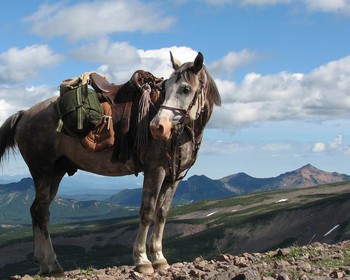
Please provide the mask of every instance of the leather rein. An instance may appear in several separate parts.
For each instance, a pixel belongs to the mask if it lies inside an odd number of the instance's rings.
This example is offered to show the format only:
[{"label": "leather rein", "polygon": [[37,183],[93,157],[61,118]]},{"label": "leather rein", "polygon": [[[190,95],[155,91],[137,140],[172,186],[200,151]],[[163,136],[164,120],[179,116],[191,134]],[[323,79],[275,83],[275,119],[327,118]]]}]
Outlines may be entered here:
[{"label": "leather rein", "polygon": [[[205,99],[204,84],[203,79],[199,79],[200,86],[195,93],[187,109],[180,108],[166,105],[161,105],[160,108],[179,111],[183,114],[179,122],[173,130],[170,143],[170,148],[168,147],[166,152],[166,156],[168,161],[168,167],[172,183],[182,180],[187,174],[190,168],[194,165],[201,143],[202,137],[197,138],[195,131],[195,125],[196,121],[200,116],[204,109]],[[181,167],[183,158],[180,141],[183,133],[187,133],[191,139],[192,145],[192,154],[190,159],[190,163],[185,168],[182,172]],[[192,121],[189,120],[189,114],[198,99],[200,103],[196,115],[196,120]],[[186,172],[182,175],[180,174],[184,171]]]}]

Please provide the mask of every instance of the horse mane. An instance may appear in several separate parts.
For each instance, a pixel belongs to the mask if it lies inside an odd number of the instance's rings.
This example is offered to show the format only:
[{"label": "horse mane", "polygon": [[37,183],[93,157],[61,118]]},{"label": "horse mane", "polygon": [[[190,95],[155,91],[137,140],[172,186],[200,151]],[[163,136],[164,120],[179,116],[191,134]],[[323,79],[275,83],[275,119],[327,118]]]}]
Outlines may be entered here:
[{"label": "horse mane", "polygon": [[210,75],[205,67],[203,65],[203,70],[205,71],[208,81],[208,86],[207,84],[208,90],[208,99],[211,104],[215,104],[217,106],[221,106],[221,99],[220,94],[218,90],[217,86],[214,80]]}]

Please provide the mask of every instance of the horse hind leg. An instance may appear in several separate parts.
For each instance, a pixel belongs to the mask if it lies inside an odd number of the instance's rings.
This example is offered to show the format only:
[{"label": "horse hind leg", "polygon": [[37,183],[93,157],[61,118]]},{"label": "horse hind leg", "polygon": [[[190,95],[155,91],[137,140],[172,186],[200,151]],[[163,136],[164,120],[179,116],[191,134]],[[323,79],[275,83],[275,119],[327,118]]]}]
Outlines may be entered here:
[{"label": "horse hind leg", "polygon": [[58,186],[64,174],[65,173],[52,176],[36,177],[33,176],[36,192],[36,196],[30,210],[32,218],[32,222],[34,239],[34,259],[38,264],[40,268],[39,273],[41,275],[58,275],[63,273],[63,269],[60,265],[58,261],[52,245],[51,238],[48,230],[50,214],[49,208],[51,203],[56,195],[58,188]]}]

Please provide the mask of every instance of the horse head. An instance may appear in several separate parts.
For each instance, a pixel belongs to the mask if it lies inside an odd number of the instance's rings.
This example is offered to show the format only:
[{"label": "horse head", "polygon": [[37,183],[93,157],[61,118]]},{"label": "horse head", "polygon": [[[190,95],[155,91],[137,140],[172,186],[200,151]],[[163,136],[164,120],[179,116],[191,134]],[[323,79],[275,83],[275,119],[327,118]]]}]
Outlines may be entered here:
[{"label": "horse head", "polygon": [[209,74],[203,63],[204,59],[203,55],[199,52],[193,62],[187,62],[183,64],[173,57],[172,53],[170,52],[171,61],[174,71],[165,83],[165,94],[164,101],[157,114],[150,123],[151,132],[154,138],[160,140],[168,140],[171,136],[172,132],[186,123],[194,121],[206,112],[206,119],[204,125],[209,120],[214,104],[220,106],[221,100],[218,90],[214,81]]}]

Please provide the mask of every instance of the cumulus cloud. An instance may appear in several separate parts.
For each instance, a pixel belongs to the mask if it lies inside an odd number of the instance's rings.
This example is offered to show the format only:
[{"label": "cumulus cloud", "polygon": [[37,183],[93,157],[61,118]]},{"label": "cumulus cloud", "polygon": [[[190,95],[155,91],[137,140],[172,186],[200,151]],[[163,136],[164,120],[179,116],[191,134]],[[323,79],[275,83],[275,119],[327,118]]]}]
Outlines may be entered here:
[{"label": "cumulus cloud", "polygon": [[0,123],[2,123],[11,115],[16,112],[20,110],[27,109],[35,104],[47,99],[53,96],[58,95],[57,87],[53,86],[24,87],[20,85],[15,85],[11,86],[1,85],[0,88]]},{"label": "cumulus cloud", "polygon": [[133,46],[126,42],[111,42],[106,38],[104,38],[82,46],[74,50],[70,53],[73,57],[80,60],[85,61],[95,62],[100,64],[119,65],[133,64],[139,62],[139,57],[137,49]]},{"label": "cumulus cloud", "polygon": [[208,67],[212,74],[216,76],[223,74],[231,73],[236,69],[241,66],[249,64],[256,58],[256,53],[252,52],[245,49],[239,52],[230,52],[221,59],[214,62]]},{"label": "cumulus cloud", "polygon": [[319,153],[325,151],[326,147],[326,144],[322,142],[317,142],[313,145],[312,150],[312,152]]},{"label": "cumulus cloud", "polygon": [[5,82],[14,82],[23,81],[27,79],[37,75],[41,69],[49,67],[55,65],[64,58],[60,55],[55,53],[46,45],[33,45],[21,49],[15,48],[11,48],[4,52],[0,54],[0,81]]},{"label": "cumulus cloud", "polygon": [[334,139],[326,143],[324,142],[317,142],[313,145],[312,150],[312,152],[319,153],[323,153],[325,152],[335,154],[333,153],[338,153],[346,155],[350,155],[350,149],[346,144],[345,146],[343,140],[343,136],[342,134],[338,134]]},{"label": "cumulus cloud", "polygon": [[72,41],[87,39],[94,37],[102,37],[110,33],[123,32],[157,32],[166,30],[175,23],[175,18],[170,16],[163,15],[159,7],[153,3],[147,3],[137,0],[114,0],[100,1],[96,1],[79,3],[73,5],[66,2],[61,2],[53,4],[44,4],[33,14],[25,19],[25,22],[30,24],[30,28],[33,33],[49,38],[60,36],[66,37]]},{"label": "cumulus cloud", "polygon": [[350,99],[350,56],[322,65],[309,73],[293,73],[283,72],[267,75],[263,75],[256,73],[248,73],[239,85],[233,82],[217,80],[217,84],[222,97],[223,103],[222,107],[217,109],[214,113],[211,125],[217,127],[234,130],[240,127],[258,122],[267,121],[304,120],[328,120],[340,117],[347,117],[349,113]]},{"label": "cumulus cloud", "polygon": [[171,65],[169,52],[171,51],[175,57],[182,62],[193,61],[198,53],[192,49],[188,47],[177,47],[173,46],[173,47],[149,50],[143,50],[141,49],[137,50],[137,62],[124,65],[118,63],[101,65],[97,70],[100,73],[106,76],[112,81],[117,83],[121,83],[126,81],[130,78],[134,71],[139,69],[143,69],[149,71],[156,76],[165,78],[169,77],[173,70]]}]

